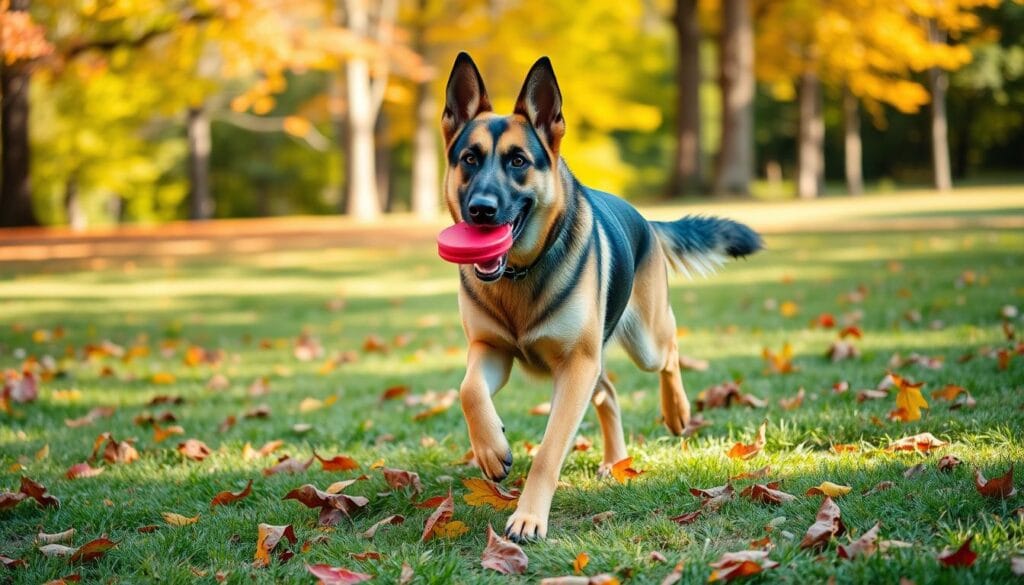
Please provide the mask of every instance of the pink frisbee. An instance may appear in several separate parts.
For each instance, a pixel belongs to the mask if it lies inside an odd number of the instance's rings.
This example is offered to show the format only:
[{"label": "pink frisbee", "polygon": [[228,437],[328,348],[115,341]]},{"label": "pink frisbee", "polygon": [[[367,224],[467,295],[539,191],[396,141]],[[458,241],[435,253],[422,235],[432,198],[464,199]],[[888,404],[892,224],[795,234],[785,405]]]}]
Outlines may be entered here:
[{"label": "pink frisbee", "polygon": [[487,226],[474,226],[463,221],[442,231],[437,238],[439,256],[446,261],[459,264],[486,264],[499,258],[511,248],[513,243],[511,226],[507,224],[493,227]]}]

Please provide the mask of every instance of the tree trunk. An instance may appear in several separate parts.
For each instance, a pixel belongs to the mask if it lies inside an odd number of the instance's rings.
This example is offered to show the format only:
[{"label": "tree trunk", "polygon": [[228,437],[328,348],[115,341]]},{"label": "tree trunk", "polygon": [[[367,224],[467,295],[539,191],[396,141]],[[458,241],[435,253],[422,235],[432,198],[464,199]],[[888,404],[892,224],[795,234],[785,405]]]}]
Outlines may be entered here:
[{"label": "tree trunk", "polygon": [[806,71],[800,75],[798,97],[799,103],[798,170],[797,189],[799,198],[816,198],[822,193],[824,180],[824,123],[822,109],[821,84],[816,74],[810,71]]},{"label": "tree trunk", "polygon": [[83,230],[87,224],[87,219],[82,208],[78,192],[78,185],[77,174],[73,172],[66,178],[65,187],[64,207],[65,211],[65,220],[68,226],[75,230]]},{"label": "tree trunk", "polygon": [[190,184],[189,201],[189,220],[206,220],[212,217],[214,206],[210,191],[209,162],[211,148],[210,123],[203,106],[188,108],[186,128],[188,147],[188,164]]},{"label": "tree trunk", "polygon": [[699,50],[700,34],[697,16],[697,0],[677,0],[673,20],[677,35],[677,150],[669,186],[669,194],[673,196],[700,193],[701,187],[700,116],[699,93],[700,85]]},{"label": "tree trunk", "polygon": [[350,158],[347,154],[348,141],[347,96],[345,77],[341,72],[336,72],[332,77],[329,88],[329,104],[328,109],[335,135],[336,143],[342,152],[341,163],[341,178],[338,186],[338,211],[343,213],[347,211],[348,193],[348,184],[351,173],[350,168]]},{"label": "tree trunk", "polygon": [[[432,79],[426,78],[418,81],[415,100],[415,127],[413,139],[411,194],[411,202],[412,210],[416,217],[423,221],[435,221],[438,216],[439,184],[438,159],[438,119],[437,104],[432,85]],[[425,56],[427,49],[424,39],[424,26],[421,21],[416,28],[416,49],[419,54]],[[420,15],[424,12],[427,6],[427,0],[419,0]]]},{"label": "tree trunk", "polygon": [[844,153],[845,173],[848,195],[859,195],[863,193],[862,148],[858,99],[847,87],[843,93],[844,129]]},{"label": "tree trunk", "polygon": [[754,68],[753,31],[749,9],[748,0],[722,0],[722,31],[720,39],[720,77],[722,108],[722,135],[714,185],[715,194],[748,194],[753,173],[754,160],[753,151],[753,106],[755,89]]},{"label": "tree trunk", "polygon": [[[39,224],[32,205],[30,173],[29,108],[29,93],[30,73],[26,64],[20,63],[8,64],[0,58],[0,95],[2,99],[0,110],[0,170],[2,177],[0,181],[0,227],[34,226]],[[8,11],[28,11],[29,0],[11,0]]]},{"label": "tree trunk", "polygon": [[[946,93],[948,86],[948,73],[940,68],[930,68],[929,73],[929,82],[931,94],[931,130],[933,177],[934,189],[944,192],[950,190],[952,185],[948,136],[948,126],[946,110]],[[929,31],[932,43],[945,43],[945,32],[939,29],[934,20],[929,23]]]},{"label": "tree trunk", "polygon": [[376,175],[375,179],[377,192],[380,199],[380,206],[383,211],[389,214],[392,210],[393,202],[390,177],[391,163],[391,150],[387,140],[389,121],[387,113],[382,110],[378,116],[375,128],[375,153]]}]

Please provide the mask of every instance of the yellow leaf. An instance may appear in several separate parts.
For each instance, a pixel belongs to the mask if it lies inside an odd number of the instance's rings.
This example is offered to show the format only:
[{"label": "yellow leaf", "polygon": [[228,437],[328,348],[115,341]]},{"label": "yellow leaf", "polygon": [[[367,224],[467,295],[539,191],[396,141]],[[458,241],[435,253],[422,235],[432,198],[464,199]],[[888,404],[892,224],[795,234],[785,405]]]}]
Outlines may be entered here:
[{"label": "yellow leaf", "polygon": [[168,372],[159,372],[152,375],[151,382],[154,384],[158,384],[163,385],[172,384],[176,381],[176,377],[172,374]]},{"label": "yellow leaf", "polygon": [[849,493],[852,489],[851,487],[837,484],[828,481],[824,481],[818,486],[812,487],[807,491],[807,495],[824,495],[835,498]]},{"label": "yellow leaf", "polygon": [[781,315],[785,317],[793,317],[799,313],[799,305],[792,301],[785,301],[780,305],[779,310]]},{"label": "yellow leaf", "polygon": [[585,552],[580,552],[574,560],[573,567],[575,574],[581,574],[585,568],[589,563],[589,555]]},{"label": "yellow leaf", "polygon": [[191,518],[172,512],[163,512],[162,516],[167,523],[174,526],[183,526],[197,523],[200,517],[199,514]]},{"label": "yellow leaf", "polygon": [[518,500],[518,496],[506,492],[497,485],[485,479],[479,478],[463,479],[463,484],[470,492],[463,496],[467,504],[474,507],[485,506],[490,506],[497,510],[510,510],[516,507]]},{"label": "yellow leaf", "polygon": [[469,528],[462,521],[451,521],[435,527],[433,534],[438,537],[450,539],[456,539],[469,531]]},{"label": "yellow leaf", "polygon": [[628,457],[612,465],[611,475],[620,483],[626,483],[631,479],[643,473],[642,471],[637,471],[631,467],[632,457]]},{"label": "yellow leaf", "polygon": [[921,388],[924,384],[923,382],[913,383],[895,374],[889,374],[898,390],[896,398],[897,409],[902,409],[904,414],[900,419],[906,421],[912,421],[921,419],[921,408],[928,409],[928,404],[922,395]]}]

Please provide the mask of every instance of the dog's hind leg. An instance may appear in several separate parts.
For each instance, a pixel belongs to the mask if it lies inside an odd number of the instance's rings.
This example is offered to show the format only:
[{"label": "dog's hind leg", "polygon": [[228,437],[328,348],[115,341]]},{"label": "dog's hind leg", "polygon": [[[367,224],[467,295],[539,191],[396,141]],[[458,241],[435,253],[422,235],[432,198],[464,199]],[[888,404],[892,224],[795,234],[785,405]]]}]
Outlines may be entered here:
[{"label": "dog's hind leg", "polygon": [[512,465],[512,454],[505,436],[502,422],[493,404],[492,396],[507,382],[512,363],[511,356],[483,342],[478,341],[470,343],[467,362],[467,370],[460,389],[461,404],[468,427],[471,445],[477,462],[486,477],[499,482],[506,477]]},{"label": "dog's hind leg", "polygon": [[616,391],[606,372],[602,371],[592,398],[592,402],[597,412],[603,439],[603,460],[598,472],[601,477],[610,473],[612,465],[627,456],[619,407]]},{"label": "dog's hind leg", "polygon": [[690,407],[681,378],[678,350],[675,335],[675,319],[670,307],[666,307],[668,315],[664,322],[665,327],[661,327],[670,331],[661,331],[658,335],[659,344],[665,357],[659,373],[662,415],[666,426],[674,435],[680,435],[690,421]]}]

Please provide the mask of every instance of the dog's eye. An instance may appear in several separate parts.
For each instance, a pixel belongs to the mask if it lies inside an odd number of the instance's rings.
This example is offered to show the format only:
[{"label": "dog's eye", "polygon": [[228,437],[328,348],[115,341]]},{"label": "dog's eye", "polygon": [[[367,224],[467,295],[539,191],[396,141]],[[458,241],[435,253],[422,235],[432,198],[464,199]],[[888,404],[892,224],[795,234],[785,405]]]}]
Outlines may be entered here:
[{"label": "dog's eye", "polygon": [[520,168],[524,166],[526,162],[525,158],[521,156],[516,156],[510,160],[510,165],[516,168]]},{"label": "dog's eye", "polygon": [[466,152],[468,153],[463,154],[461,158],[462,162],[468,165],[476,165],[477,161],[476,156],[472,153]]}]

